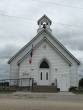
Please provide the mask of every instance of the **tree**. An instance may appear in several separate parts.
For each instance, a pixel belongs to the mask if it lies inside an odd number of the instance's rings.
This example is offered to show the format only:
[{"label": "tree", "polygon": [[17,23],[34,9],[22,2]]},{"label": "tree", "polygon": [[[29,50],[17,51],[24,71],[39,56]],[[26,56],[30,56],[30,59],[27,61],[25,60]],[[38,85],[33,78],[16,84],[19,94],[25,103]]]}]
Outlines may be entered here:
[{"label": "tree", "polygon": [[79,81],[79,87],[82,88],[83,88],[83,79],[82,77]]}]

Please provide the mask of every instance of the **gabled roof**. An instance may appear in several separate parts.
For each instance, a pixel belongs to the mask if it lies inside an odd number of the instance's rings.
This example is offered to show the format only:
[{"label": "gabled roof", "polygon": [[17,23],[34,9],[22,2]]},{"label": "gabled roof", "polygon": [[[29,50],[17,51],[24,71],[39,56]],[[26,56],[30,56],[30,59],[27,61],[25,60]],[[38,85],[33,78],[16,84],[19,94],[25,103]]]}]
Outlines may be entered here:
[{"label": "gabled roof", "polygon": [[[40,46],[43,41],[47,41],[49,44],[50,45],[58,52],[69,65],[70,67],[72,64],[67,57],[65,57],[53,44],[46,38],[48,37],[44,37],[39,43],[34,46],[34,48],[40,47],[39,46],[39,44]],[[31,50],[29,50],[27,54],[22,57],[17,63],[18,65],[30,54]]]},{"label": "gabled roof", "polygon": [[44,14],[38,21],[38,26],[39,24],[39,23],[42,19],[46,18],[50,23],[51,25],[52,23],[52,21]]},{"label": "gabled roof", "polygon": [[80,62],[67,50],[55,37],[46,29],[44,29],[40,32],[28,43],[17,53],[8,61],[8,64],[10,64],[14,58],[18,55],[26,48],[36,39],[40,36],[38,35],[40,35],[44,32],[48,34],[50,37],[51,35],[51,38],[59,44],[61,48],[65,50],[77,63],[79,66],[80,64]]}]

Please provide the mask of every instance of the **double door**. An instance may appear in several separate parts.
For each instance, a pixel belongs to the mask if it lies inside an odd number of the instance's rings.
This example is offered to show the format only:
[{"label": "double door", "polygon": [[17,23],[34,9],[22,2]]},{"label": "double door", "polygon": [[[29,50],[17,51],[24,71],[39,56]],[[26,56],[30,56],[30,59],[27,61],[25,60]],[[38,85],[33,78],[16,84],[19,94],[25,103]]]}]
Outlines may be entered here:
[{"label": "double door", "polygon": [[38,79],[39,85],[49,85],[49,69],[40,69],[39,71],[39,75]]}]

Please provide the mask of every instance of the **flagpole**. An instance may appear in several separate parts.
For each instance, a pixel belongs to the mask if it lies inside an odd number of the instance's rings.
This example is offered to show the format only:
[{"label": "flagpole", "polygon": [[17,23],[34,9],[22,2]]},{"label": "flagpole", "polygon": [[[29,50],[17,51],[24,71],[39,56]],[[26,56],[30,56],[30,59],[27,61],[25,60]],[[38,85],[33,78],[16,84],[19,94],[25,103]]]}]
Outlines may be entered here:
[{"label": "flagpole", "polygon": [[32,43],[32,48],[30,53],[30,57],[29,61],[31,68],[30,66],[31,70],[31,78],[35,77],[34,76],[33,71],[34,70],[32,65],[32,61],[33,51],[33,45]]}]

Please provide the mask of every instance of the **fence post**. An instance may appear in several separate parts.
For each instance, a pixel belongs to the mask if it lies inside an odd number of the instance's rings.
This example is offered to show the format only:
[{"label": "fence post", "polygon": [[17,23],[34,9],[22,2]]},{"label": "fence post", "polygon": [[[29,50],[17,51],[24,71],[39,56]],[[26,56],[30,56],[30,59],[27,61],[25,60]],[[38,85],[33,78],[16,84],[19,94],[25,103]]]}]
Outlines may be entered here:
[{"label": "fence post", "polygon": [[32,77],[32,92],[33,90],[34,79]]}]

